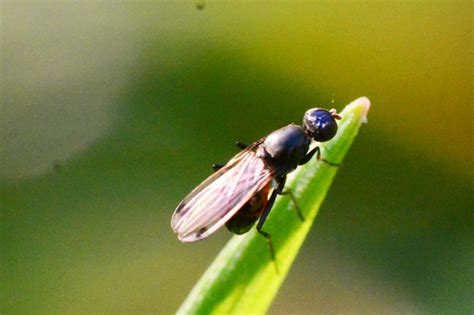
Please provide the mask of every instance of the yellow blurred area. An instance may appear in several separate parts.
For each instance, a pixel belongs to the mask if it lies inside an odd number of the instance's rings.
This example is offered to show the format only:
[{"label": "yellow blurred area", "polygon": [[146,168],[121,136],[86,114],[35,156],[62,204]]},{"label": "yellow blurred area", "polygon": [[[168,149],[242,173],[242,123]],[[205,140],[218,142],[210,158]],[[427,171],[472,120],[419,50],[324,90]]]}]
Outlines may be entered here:
[{"label": "yellow blurred area", "polygon": [[[253,63],[297,80],[299,84],[309,89],[320,87],[333,92],[337,102],[339,93],[356,97],[361,93],[369,95],[377,107],[371,115],[377,126],[386,126],[380,128],[381,136],[392,139],[407,150],[417,150],[419,154],[430,152],[429,156],[460,173],[469,170],[472,165],[472,57],[472,4],[466,1],[450,4],[432,3],[419,1],[399,3],[374,3],[368,6],[365,2],[319,3],[302,2],[298,5],[290,6],[284,3],[251,3],[243,7],[219,4],[214,10],[223,9],[225,13],[207,22],[215,25],[209,27],[219,33],[219,42],[243,54]],[[230,21],[228,15],[236,15]],[[330,100],[331,95],[325,95],[326,99]]]}]

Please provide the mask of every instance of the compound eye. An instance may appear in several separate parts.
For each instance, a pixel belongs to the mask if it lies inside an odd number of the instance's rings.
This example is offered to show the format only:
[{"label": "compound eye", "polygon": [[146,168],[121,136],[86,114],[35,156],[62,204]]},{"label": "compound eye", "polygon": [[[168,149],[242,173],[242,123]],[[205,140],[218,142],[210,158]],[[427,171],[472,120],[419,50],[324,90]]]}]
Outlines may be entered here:
[{"label": "compound eye", "polygon": [[304,127],[306,131],[315,141],[322,142],[327,141],[331,139],[335,136],[338,127],[335,119],[338,117],[335,113],[333,113],[325,109],[318,108],[314,108],[309,110],[305,113],[303,121]]}]

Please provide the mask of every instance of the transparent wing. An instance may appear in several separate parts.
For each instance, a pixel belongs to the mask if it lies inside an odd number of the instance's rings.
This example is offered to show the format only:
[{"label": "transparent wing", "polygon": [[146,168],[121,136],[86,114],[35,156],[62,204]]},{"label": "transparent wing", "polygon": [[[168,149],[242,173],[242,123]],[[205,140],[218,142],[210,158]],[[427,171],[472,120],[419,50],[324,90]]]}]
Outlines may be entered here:
[{"label": "transparent wing", "polygon": [[232,159],[222,168],[208,178],[181,201],[172,217],[171,225],[174,231],[178,234],[178,238],[184,242],[193,242],[207,237],[223,225],[227,221],[255,194],[268,185],[272,178],[272,174],[265,166],[262,160],[256,156],[254,150],[246,149]]}]

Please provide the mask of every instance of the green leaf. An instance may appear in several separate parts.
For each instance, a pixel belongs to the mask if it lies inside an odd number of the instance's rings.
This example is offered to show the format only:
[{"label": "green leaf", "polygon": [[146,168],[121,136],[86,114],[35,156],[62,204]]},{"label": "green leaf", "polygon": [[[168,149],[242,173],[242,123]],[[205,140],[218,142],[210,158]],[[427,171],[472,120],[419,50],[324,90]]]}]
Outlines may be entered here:
[{"label": "green leaf", "polygon": [[[248,233],[242,236],[234,236],[228,243],[195,286],[177,313],[185,314],[262,314],[266,312],[287,274],[289,269],[310,229],[338,168],[313,158],[312,160],[289,175],[286,187],[291,189],[305,218],[304,222],[299,219],[295,211],[294,205],[289,197],[279,196],[262,229],[272,235],[278,269],[270,258],[269,248],[265,239],[254,228]],[[371,103],[366,97],[361,97],[345,107],[342,112],[337,135],[330,141],[321,145],[322,155],[326,160],[337,163],[341,163],[356,135],[361,124],[366,121],[366,116]]]}]

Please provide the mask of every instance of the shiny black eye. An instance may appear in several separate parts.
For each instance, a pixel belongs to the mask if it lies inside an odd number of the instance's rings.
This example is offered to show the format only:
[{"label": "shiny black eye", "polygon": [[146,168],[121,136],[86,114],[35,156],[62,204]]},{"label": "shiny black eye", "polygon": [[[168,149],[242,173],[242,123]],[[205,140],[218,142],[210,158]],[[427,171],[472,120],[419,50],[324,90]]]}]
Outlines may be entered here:
[{"label": "shiny black eye", "polygon": [[303,123],[304,127],[306,131],[315,141],[322,142],[327,141],[331,139],[335,136],[338,127],[336,122],[333,113],[325,109],[318,108],[314,108],[307,111],[304,116]]}]

